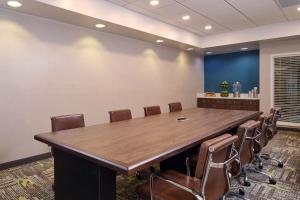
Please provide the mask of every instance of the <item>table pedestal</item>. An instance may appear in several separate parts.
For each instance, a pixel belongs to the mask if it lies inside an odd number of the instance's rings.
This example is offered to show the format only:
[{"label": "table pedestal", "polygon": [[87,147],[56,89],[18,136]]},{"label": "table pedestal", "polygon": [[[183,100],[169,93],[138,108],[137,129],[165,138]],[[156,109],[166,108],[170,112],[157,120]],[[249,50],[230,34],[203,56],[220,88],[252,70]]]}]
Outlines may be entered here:
[{"label": "table pedestal", "polygon": [[82,200],[86,199],[91,200],[116,200],[116,172],[112,170],[97,165],[87,160],[81,158],[60,150],[56,148],[52,148],[52,151],[54,159],[54,180],[55,200]]}]

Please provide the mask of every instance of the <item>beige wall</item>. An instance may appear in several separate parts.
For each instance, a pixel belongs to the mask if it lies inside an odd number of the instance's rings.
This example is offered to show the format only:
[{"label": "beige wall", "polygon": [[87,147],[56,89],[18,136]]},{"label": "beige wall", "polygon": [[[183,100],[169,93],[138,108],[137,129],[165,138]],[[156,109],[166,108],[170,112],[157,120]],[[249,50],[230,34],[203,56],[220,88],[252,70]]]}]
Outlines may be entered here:
[{"label": "beige wall", "polygon": [[261,110],[266,111],[268,111],[273,104],[272,101],[272,76],[273,72],[272,71],[272,56],[276,55],[277,54],[296,53],[300,53],[300,39],[289,39],[291,40],[262,42],[260,45],[260,88],[261,106]]},{"label": "beige wall", "polygon": [[174,101],[181,101],[184,108],[196,106],[196,92],[203,91],[203,59],[199,56],[171,48],[153,44],[120,36],[35,17],[0,9],[0,108],[1,112],[0,119],[0,163],[35,155],[48,151],[47,146],[32,139],[35,134],[50,131],[50,116],[74,113],[84,113],[87,125],[108,122],[108,111],[112,109],[131,108],[134,117],[143,116],[142,106],[153,105],[161,105],[163,113],[168,111],[167,103]]}]

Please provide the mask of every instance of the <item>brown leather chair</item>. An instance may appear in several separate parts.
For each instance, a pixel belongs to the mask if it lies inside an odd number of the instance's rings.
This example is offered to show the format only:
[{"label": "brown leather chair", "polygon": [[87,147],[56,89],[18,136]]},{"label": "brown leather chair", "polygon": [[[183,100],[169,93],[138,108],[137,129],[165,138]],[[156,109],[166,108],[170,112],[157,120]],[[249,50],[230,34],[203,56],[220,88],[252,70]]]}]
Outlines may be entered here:
[{"label": "brown leather chair", "polygon": [[160,106],[150,106],[148,107],[144,107],[144,110],[145,116],[149,116],[154,115],[161,114],[161,111]]},{"label": "brown leather chair", "polygon": [[80,128],[85,126],[84,115],[82,114],[72,114],[74,115],[69,115],[57,116],[51,117],[51,120],[52,132],[56,132],[57,131],[71,129],[76,128]]},{"label": "brown leather chair", "polygon": [[232,136],[229,134],[224,134],[224,135],[214,138],[203,143],[200,150],[195,177],[191,177],[172,170],[168,170],[158,175],[151,175],[150,180],[148,182],[138,186],[136,190],[139,197],[143,199],[147,199],[182,200],[194,200],[202,198],[209,200],[215,200],[224,197],[230,188],[229,177],[227,171],[227,167],[233,160],[237,158],[238,154],[236,150],[233,147],[234,142],[237,141],[237,136]]},{"label": "brown leather chair", "polygon": [[[261,170],[263,167],[261,159],[261,153],[260,153],[263,147],[265,147],[268,143],[268,138],[267,129],[272,119],[272,114],[262,114],[264,115],[260,115],[258,120],[259,124],[258,128],[256,128],[256,133],[252,133],[254,134],[249,138],[246,137],[245,139],[251,141],[252,139],[253,143],[253,148],[251,146],[245,147],[249,149],[247,150],[254,149],[252,151],[254,154],[254,158],[258,161],[259,165],[259,169],[256,167],[255,162],[249,163],[248,164],[246,170],[251,172],[258,173],[267,177],[268,177],[270,185],[271,184],[276,184],[276,180],[271,176]],[[247,185],[246,186],[250,184],[243,182]],[[242,153],[241,156],[245,156]]]},{"label": "brown leather chair", "polygon": [[267,113],[269,114],[264,114],[260,115],[258,120],[260,123],[260,125],[259,130],[261,135],[260,136],[254,143],[254,153],[259,163],[259,168],[262,169],[263,167],[262,158],[261,160],[260,154],[263,148],[268,144],[270,136],[268,134],[268,128],[271,124],[272,118],[273,118],[273,114],[271,113]]},{"label": "brown leather chair", "polygon": [[132,115],[130,109],[121,109],[123,110],[119,110],[109,111],[110,118],[110,122],[116,122],[126,120],[132,119]]},{"label": "brown leather chair", "polygon": [[177,102],[173,103],[169,103],[169,108],[170,112],[173,112],[182,111],[182,106],[180,102]]},{"label": "brown leather chair", "polygon": [[[281,116],[281,109],[279,108],[271,108],[270,112],[272,116],[272,120],[271,118],[270,122],[267,127],[267,134],[268,140],[272,140],[273,138],[277,133],[277,122],[278,120]],[[260,158],[264,159],[265,160],[271,160],[276,162],[278,167],[281,168],[285,167],[283,161],[276,158],[271,157],[271,155],[269,154],[263,153],[265,154],[260,154]]]},{"label": "brown leather chair", "polygon": [[[52,132],[60,131],[70,129],[85,127],[84,115],[82,114],[74,114],[72,115],[67,115],[57,116],[51,117],[51,122]],[[55,187],[53,183],[52,188],[54,191],[55,189]],[[53,152],[51,148],[51,150],[51,155]]]},{"label": "brown leather chair", "polygon": [[273,118],[272,119],[271,124],[268,129],[268,130],[270,133],[271,138],[273,138],[277,133],[277,122],[278,120],[281,116],[281,108],[271,108],[270,110],[270,114],[271,113],[273,114]]},{"label": "brown leather chair", "polygon": [[239,163],[235,162],[233,163],[232,168],[232,174],[236,174],[238,173],[240,177],[244,177],[243,185],[246,186],[250,186],[251,184],[248,180],[247,172],[253,172],[263,174],[269,178],[269,183],[272,184],[276,184],[276,180],[272,177],[256,169],[256,168],[253,164],[253,163],[255,156],[254,149],[254,145],[261,136],[261,131],[260,133],[259,129],[261,125],[261,122],[259,121],[250,120],[239,127],[237,134],[239,139],[235,145],[237,150],[239,153]]}]

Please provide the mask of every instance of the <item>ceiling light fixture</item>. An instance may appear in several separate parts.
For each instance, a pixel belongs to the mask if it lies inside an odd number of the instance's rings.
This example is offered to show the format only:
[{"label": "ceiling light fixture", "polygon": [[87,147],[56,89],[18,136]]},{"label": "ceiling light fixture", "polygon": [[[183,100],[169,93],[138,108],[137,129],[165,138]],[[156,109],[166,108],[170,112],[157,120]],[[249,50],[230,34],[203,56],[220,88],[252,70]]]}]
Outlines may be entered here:
[{"label": "ceiling light fixture", "polygon": [[211,25],[207,25],[203,28],[205,28],[205,30],[209,30],[213,28],[212,27]]},{"label": "ceiling light fixture", "polygon": [[190,16],[188,15],[184,15],[183,17],[182,15],[182,20],[189,20],[190,18]]},{"label": "ceiling light fixture", "polygon": [[151,0],[150,3],[150,5],[155,6],[159,5],[159,1],[157,0]]},{"label": "ceiling light fixture", "polygon": [[300,7],[298,7],[297,10],[298,11],[300,12]]},{"label": "ceiling light fixture", "polygon": [[159,39],[155,41],[158,43],[163,43],[164,41],[165,40]]},{"label": "ceiling light fixture", "polygon": [[242,50],[245,51],[243,50],[248,50],[248,48],[247,47],[244,47],[240,49]]},{"label": "ceiling light fixture", "polygon": [[209,55],[213,53],[214,52],[206,52],[207,55]]},{"label": "ceiling light fixture", "polygon": [[16,1],[8,1],[7,4],[8,5],[12,7],[18,8],[16,7],[21,7],[22,5],[20,2]]},{"label": "ceiling light fixture", "polygon": [[191,47],[186,49],[187,51],[191,51],[195,49]]},{"label": "ceiling light fixture", "polygon": [[101,24],[96,24],[95,26],[98,28],[103,28],[107,25]]}]

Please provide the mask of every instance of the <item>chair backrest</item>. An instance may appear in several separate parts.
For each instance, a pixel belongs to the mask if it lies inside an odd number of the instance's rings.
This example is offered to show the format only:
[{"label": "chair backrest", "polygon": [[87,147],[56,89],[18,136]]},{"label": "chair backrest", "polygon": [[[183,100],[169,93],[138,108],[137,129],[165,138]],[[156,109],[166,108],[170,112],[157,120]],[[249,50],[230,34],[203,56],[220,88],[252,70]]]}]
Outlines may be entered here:
[{"label": "chair backrest", "polygon": [[241,166],[245,166],[244,165],[252,162],[254,158],[254,153],[253,149],[254,147],[254,143],[257,138],[256,137],[258,133],[257,131],[260,126],[260,122],[258,121],[251,120],[239,126],[237,134],[238,138],[237,143],[236,141],[235,146],[240,156],[240,162]]},{"label": "chair backrest", "polygon": [[154,115],[161,114],[161,111],[160,106],[150,106],[148,107],[144,107],[144,110],[145,116],[149,116]]},{"label": "chair backrest", "polygon": [[52,132],[56,132],[57,131],[71,129],[76,128],[80,128],[85,126],[84,115],[82,114],[72,114],[74,115],[69,115],[57,116],[51,117]]},{"label": "chair backrest", "polygon": [[169,103],[169,108],[170,112],[173,112],[182,111],[182,106],[180,102],[176,102],[172,103]]},{"label": "chair backrest", "polygon": [[129,109],[121,109],[123,110],[119,110],[109,111],[110,118],[110,122],[116,122],[126,120],[132,119],[132,117],[131,110]]},{"label": "chair backrest", "polygon": [[274,114],[273,115],[273,116],[270,129],[268,130],[271,131],[271,133],[272,137],[277,134],[277,122],[281,115],[281,108],[271,108],[270,113]]},{"label": "chair backrest", "polygon": [[218,199],[222,196],[228,192],[230,185],[229,178],[227,170],[227,165],[230,160],[233,160],[233,144],[237,141],[238,137],[236,136],[232,136],[229,134],[225,134],[220,136],[204,142],[201,145],[195,175],[195,177],[201,179],[202,184],[201,185],[201,192],[205,199]]}]

